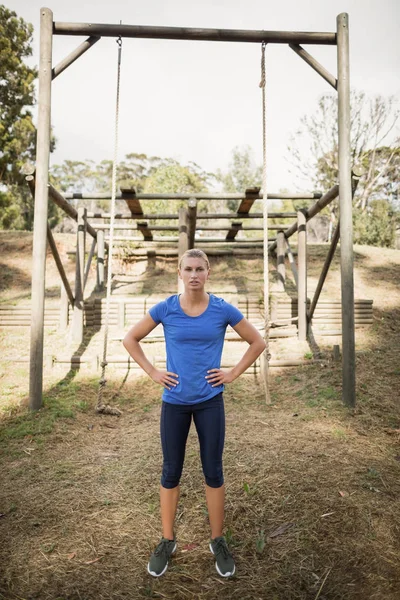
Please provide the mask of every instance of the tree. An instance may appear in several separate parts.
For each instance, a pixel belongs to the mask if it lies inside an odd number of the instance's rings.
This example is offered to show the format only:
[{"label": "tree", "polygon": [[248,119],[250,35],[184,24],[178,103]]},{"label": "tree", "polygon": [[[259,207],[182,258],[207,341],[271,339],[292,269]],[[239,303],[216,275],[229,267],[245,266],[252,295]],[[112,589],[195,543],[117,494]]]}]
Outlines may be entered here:
[{"label": "tree", "polygon": [[[351,93],[351,155],[353,167],[362,169],[363,175],[358,188],[357,204],[364,211],[369,201],[381,191],[385,178],[393,176],[392,165],[400,146],[400,138],[397,125],[399,117],[395,98],[379,96],[370,99],[362,92]],[[311,182],[318,189],[327,190],[338,181],[338,142],[337,99],[336,95],[323,95],[319,102],[317,109],[312,116],[304,116],[301,120],[301,125],[292,137],[288,149],[290,154],[289,159],[293,167],[292,172]],[[395,135],[390,148],[383,145],[393,131]]]},{"label": "tree", "polygon": [[[366,219],[382,213],[366,210],[373,200],[398,199],[398,170],[400,162],[400,139],[398,127],[399,112],[396,107],[396,98],[377,96],[369,99],[363,92],[352,91],[351,96],[351,155],[353,168],[361,170],[362,176],[358,187],[354,205],[357,210],[356,215],[367,214]],[[301,120],[301,125],[292,138],[288,148],[293,172],[305,179],[315,188],[326,191],[338,182],[338,142],[337,97],[333,95],[324,95],[320,100],[316,111],[310,116],[304,116]],[[333,221],[338,208],[338,202],[328,205]],[[392,140],[390,145],[384,145],[391,136]]]},{"label": "tree", "polygon": [[34,104],[34,81],[37,75],[36,69],[28,67],[23,60],[32,55],[32,25],[17,17],[16,13],[7,9],[4,5],[0,5],[0,179],[2,183],[0,190],[0,204],[1,212],[0,223],[2,227],[32,228],[33,203],[21,172],[23,164],[28,161],[32,161],[35,153],[35,144],[36,134],[29,108]]}]

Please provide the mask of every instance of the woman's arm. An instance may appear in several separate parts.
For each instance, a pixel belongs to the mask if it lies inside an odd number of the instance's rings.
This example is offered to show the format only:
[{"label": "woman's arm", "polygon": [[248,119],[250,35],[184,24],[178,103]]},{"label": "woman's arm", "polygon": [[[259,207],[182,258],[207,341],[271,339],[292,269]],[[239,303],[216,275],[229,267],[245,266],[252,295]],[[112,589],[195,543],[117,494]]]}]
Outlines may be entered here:
[{"label": "woman's arm", "polygon": [[157,369],[146,357],[140,345],[140,341],[148,335],[157,325],[150,315],[146,313],[145,317],[131,328],[126,335],[123,341],[124,346],[130,355],[141,368],[150,376],[152,380],[169,390],[178,384],[178,375],[173,373]]},{"label": "woman's arm", "polygon": [[249,344],[249,347],[237,365],[228,371],[226,371],[219,369],[212,369],[208,371],[209,375],[206,376],[207,381],[212,384],[212,388],[218,386],[224,383],[230,383],[242,374],[257,358],[264,350],[266,346],[265,342],[256,328],[244,317],[233,329]]}]

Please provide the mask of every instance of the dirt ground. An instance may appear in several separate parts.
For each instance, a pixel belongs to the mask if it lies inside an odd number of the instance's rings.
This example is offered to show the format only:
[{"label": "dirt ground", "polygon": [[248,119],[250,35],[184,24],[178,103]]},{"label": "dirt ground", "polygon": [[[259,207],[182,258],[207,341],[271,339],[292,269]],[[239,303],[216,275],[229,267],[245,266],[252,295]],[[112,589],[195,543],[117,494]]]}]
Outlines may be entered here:
[{"label": "dirt ground", "polygon": [[[243,376],[225,389],[227,431],[224,461],[227,498],[225,532],[237,562],[237,575],[228,581],[218,577],[208,548],[209,534],[203,482],[195,432],[190,432],[176,525],[178,549],[165,576],[155,580],[145,572],[149,555],[160,536],[158,494],[161,457],[159,438],[160,388],[134,370],[108,369],[107,401],[122,408],[121,418],[94,414],[99,376],[87,365],[77,369],[58,367],[45,371],[44,407],[34,415],[27,410],[28,365],[15,360],[29,355],[29,331],[25,328],[0,328],[1,357],[0,366],[0,598],[54,600],[158,598],[162,599],[319,600],[397,600],[400,596],[400,408],[399,403],[400,251],[356,246],[355,251],[355,297],[374,299],[374,323],[357,331],[357,408],[351,412],[341,403],[341,365],[331,359],[332,344],[341,342],[335,338],[317,338],[323,361],[289,369],[270,369],[270,402],[266,404],[263,386],[254,376]],[[31,234],[0,234],[0,291],[2,304],[29,302]],[[263,259],[213,259],[210,290],[216,293],[259,293]],[[139,293],[172,293],[176,282],[174,261],[160,261],[151,276],[143,262],[120,270],[121,287],[128,282]],[[315,287],[327,247],[309,246],[309,290]],[[44,348],[68,352],[77,348],[57,331],[46,331]],[[58,303],[59,283],[56,269],[49,257],[47,277],[47,302]],[[327,279],[326,295],[340,298],[339,257]],[[66,257],[74,236],[56,236],[72,281],[74,266]],[[123,355],[119,340],[114,339],[115,351]]]}]

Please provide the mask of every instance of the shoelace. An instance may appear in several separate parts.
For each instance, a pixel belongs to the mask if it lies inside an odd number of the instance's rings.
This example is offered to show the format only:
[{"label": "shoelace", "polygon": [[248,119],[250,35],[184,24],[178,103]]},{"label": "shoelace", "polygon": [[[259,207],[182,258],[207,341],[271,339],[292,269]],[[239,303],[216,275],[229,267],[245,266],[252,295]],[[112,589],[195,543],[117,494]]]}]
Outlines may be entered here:
[{"label": "shoelace", "polygon": [[161,541],[155,550],[154,553],[155,556],[159,556],[163,554],[165,554],[166,557],[168,557],[168,546],[169,542],[167,541]]},{"label": "shoelace", "polygon": [[218,540],[218,541],[215,546],[215,553],[216,555],[222,553],[222,554],[224,558],[228,558],[230,555],[230,553],[228,549],[224,540]]}]

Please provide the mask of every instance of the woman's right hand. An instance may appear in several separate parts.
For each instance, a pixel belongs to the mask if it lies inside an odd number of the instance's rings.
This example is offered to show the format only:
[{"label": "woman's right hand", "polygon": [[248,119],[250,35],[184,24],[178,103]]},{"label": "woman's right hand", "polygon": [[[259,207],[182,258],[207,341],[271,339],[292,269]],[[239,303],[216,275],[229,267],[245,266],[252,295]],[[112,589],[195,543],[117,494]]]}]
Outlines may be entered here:
[{"label": "woman's right hand", "polygon": [[154,382],[161,385],[168,390],[175,387],[179,384],[178,378],[179,376],[177,374],[157,369],[154,367],[149,373],[149,375]]}]

